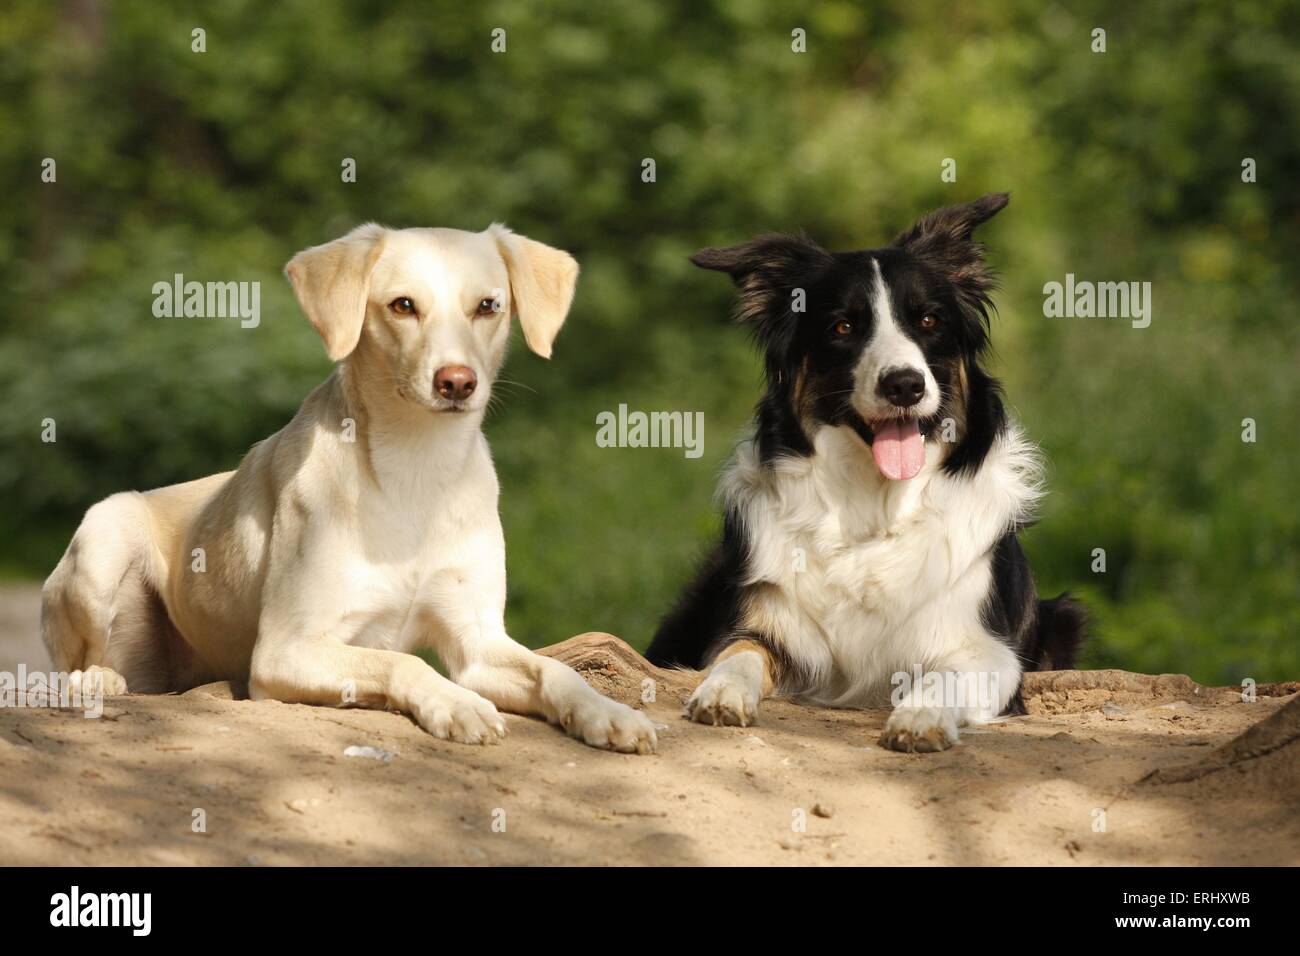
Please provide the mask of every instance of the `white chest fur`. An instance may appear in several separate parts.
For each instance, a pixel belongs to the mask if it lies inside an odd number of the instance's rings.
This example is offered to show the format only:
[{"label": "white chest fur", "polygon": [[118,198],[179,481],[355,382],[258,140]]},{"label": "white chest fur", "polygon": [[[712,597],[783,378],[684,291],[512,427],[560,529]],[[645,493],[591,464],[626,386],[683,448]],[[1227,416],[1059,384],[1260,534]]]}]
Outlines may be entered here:
[{"label": "white chest fur", "polygon": [[980,606],[988,593],[991,549],[1004,531],[1029,518],[1039,494],[1039,465],[1036,451],[1014,427],[997,441],[976,475],[952,477],[941,472],[939,445],[928,444],[926,465],[914,479],[893,482],[881,477],[867,448],[846,428],[823,427],[813,436],[814,455],[762,465],[752,444],[742,445],[722,484],[723,501],[742,522],[750,549],[741,624],[777,639],[817,691],[811,699],[845,705],[875,703],[888,693],[889,675],[938,658],[980,624]]},{"label": "white chest fur", "polygon": [[504,546],[497,510],[498,485],[484,436],[475,428],[461,432],[389,436],[378,432],[367,450],[370,470],[363,493],[358,494],[355,525],[339,530],[350,540],[338,551],[349,564],[342,579],[348,609],[343,628],[347,642],[406,650],[426,641],[430,632],[450,623],[447,619],[482,598],[482,592],[504,594]]}]

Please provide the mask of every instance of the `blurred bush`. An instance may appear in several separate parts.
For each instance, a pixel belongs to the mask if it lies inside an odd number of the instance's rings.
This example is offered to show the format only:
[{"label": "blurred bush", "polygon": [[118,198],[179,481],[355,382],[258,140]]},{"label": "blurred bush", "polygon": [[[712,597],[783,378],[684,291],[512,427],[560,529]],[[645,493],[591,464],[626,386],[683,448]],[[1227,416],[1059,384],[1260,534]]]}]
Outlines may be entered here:
[{"label": "blurred bush", "polygon": [[[642,645],[716,527],[712,484],[758,393],[757,364],[741,332],[729,326],[730,290],[685,261],[694,248],[798,228],[838,248],[881,245],[929,207],[1007,188],[1014,201],[984,235],[1005,278],[994,339],[1012,403],[1054,463],[1051,498],[1026,544],[1046,592],[1072,587],[1090,599],[1099,625],[1091,662],[1227,682],[1300,674],[1300,536],[1294,499],[1300,150],[1290,118],[1300,114],[1299,7],[1284,0],[1226,5],[1008,2],[964,5],[759,2],[384,2],[361,5],[236,0],[199,6],[14,0],[0,15],[0,169],[13,186],[0,217],[0,395],[1,571],[34,578],[49,572],[85,507],[114,490],[152,487],[235,466],[246,447],[282,425],[329,366],[278,271],[293,252],[366,221],[479,229],[496,220],[575,253],[584,267],[574,311],[550,365],[515,347],[503,408],[488,423],[503,486],[514,635],[535,646],[598,627]],[[706,455],[691,461],[675,450],[597,449],[595,415],[624,401],[636,408],[704,411]],[[1041,286],[1072,272],[1082,279],[1152,282],[1154,323],[1043,318]],[[188,279],[262,282],[262,323],[153,317],[151,287],[178,272]],[[939,181],[944,157],[958,160],[957,183]],[[1257,420],[1258,443],[1240,441],[1242,418]],[[39,181],[44,157],[57,160],[57,183]],[[807,30],[807,53],[791,52],[791,29]],[[1093,28],[1107,29],[1107,52],[1090,52]],[[1256,160],[1258,183],[1241,182],[1242,158]],[[1107,572],[1090,571],[1093,548],[1107,550]],[[357,183],[340,181],[345,157],[357,160]],[[57,443],[41,443],[43,419],[57,421]],[[193,28],[206,30],[207,53],[191,52]],[[657,182],[640,180],[645,157],[656,159]],[[489,48],[496,27],[506,29],[506,53]]]}]

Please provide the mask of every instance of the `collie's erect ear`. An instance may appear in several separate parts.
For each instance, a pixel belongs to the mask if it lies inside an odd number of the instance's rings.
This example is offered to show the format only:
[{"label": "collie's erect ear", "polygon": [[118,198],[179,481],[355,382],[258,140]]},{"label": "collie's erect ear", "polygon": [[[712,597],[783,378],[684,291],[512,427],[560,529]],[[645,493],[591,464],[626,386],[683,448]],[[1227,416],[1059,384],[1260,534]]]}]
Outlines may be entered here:
[{"label": "collie's erect ear", "polygon": [[810,284],[832,260],[831,254],[810,239],[800,236],[768,234],[734,247],[703,249],[689,258],[697,267],[728,273],[741,293],[738,317],[742,321],[758,321],[786,311],[777,307],[783,303],[789,307],[792,290]]},{"label": "collie's erect ear", "polygon": [[367,306],[370,275],[382,249],[386,228],[375,224],[364,224],[336,240],[301,251],[290,260],[284,270],[292,285],[300,306],[324,342],[330,359],[337,362],[351,354],[359,340]]},{"label": "collie's erect ear", "polygon": [[974,230],[1006,206],[1009,201],[1009,193],[993,193],[968,203],[949,206],[931,212],[895,240],[895,245],[938,268],[956,285],[969,304],[978,308],[987,305],[987,294],[994,284],[994,277],[985,263],[982,246],[972,239]]},{"label": "collie's erect ear", "polygon": [[968,203],[943,207],[928,214],[910,229],[900,235],[895,244],[899,246],[906,246],[923,241],[939,244],[969,242],[975,228],[990,219],[1009,203],[1009,193],[992,193]]},{"label": "collie's erect ear", "polygon": [[578,263],[570,254],[514,233],[501,224],[494,224],[486,231],[492,236],[507,266],[511,288],[514,312],[518,317],[528,347],[541,357],[550,358],[554,341],[566,318],[574,295],[579,269]]}]

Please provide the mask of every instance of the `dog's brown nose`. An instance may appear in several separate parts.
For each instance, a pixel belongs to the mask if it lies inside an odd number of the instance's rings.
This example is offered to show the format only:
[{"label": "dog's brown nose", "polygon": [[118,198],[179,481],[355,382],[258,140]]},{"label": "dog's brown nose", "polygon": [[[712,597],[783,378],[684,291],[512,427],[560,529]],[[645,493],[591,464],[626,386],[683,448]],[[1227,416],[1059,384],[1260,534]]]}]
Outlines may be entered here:
[{"label": "dog's brown nose", "polygon": [[469,397],[475,389],[477,384],[477,379],[473,370],[463,365],[441,367],[434,375],[434,386],[437,394],[446,399],[457,401],[461,401]]}]

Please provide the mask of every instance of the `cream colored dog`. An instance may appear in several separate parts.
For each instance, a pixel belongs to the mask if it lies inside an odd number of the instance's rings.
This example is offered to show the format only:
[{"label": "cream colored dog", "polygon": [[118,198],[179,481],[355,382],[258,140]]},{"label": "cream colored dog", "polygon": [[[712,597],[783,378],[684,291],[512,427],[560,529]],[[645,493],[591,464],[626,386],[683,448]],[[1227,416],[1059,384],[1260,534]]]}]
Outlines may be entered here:
[{"label": "cream colored dog", "polygon": [[[57,668],[72,672],[72,686],[111,693],[179,691],[213,679],[247,680],[253,699],[399,709],[437,737],[469,743],[495,743],[507,730],[496,708],[544,717],[592,746],[645,753],[655,749],[656,733],[645,715],[596,693],[572,669],[520,646],[506,634],[504,541],[497,508],[498,483],[480,425],[507,346],[509,314],[518,315],[529,348],[547,358],[572,300],[578,269],[572,256],[494,225],[480,234],[447,229],[391,230],[368,224],[333,242],[298,253],[285,268],[300,303],[338,366],[285,428],[252,448],[236,471],[146,492],[116,494],[91,507],[43,591],[42,633]],[[433,648],[452,676],[450,681],[409,651]]]}]

